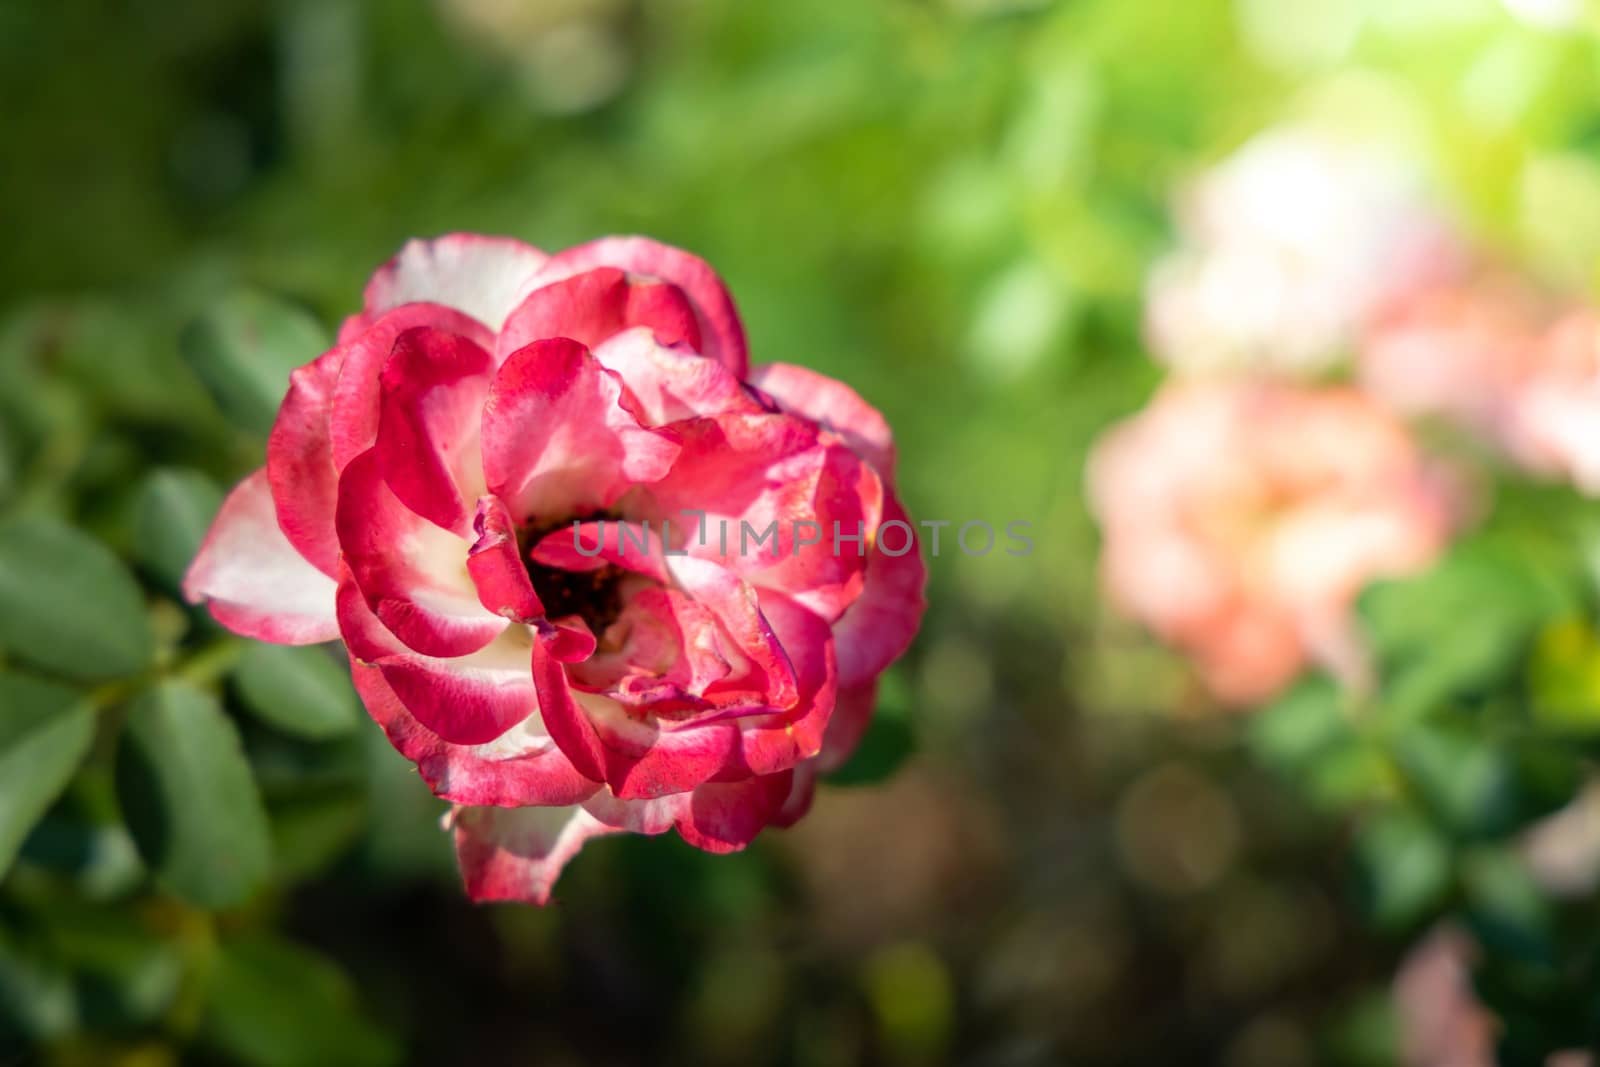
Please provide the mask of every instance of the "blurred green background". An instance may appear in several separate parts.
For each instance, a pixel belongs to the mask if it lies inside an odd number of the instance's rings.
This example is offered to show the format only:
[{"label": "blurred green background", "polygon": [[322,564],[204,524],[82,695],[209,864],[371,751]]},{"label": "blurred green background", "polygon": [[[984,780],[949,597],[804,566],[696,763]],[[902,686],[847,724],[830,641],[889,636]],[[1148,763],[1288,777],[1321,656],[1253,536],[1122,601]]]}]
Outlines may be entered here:
[{"label": "blurred green background", "polygon": [[[1325,110],[1401,130],[1425,151],[1470,231],[1546,276],[1587,287],[1600,243],[1600,49],[1585,20],[1561,33],[1518,22],[1494,0],[1062,0],[374,0],[11,0],[0,9],[0,510],[67,520],[135,569],[160,659],[220,648],[185,671],[224,696],[270,819],[270,873],[242,904],[207,910],[166,891],[143,870],[115,798],[119,681],[99,685],[86,766],[30,833],[0,887],[0,1064],[325,1065],[877,1064],[1216,1064],[1251,1067],[1395,1063],[1389,980],[1409,941],[1452,897],[1441,844],[1400,815],[1353,843],[1338,754],[1322,764],[1323,795],[1284,780],[1315,778],[1293,723],[1262,741],[1209,707],[1178,662],[1100,606],[1081,466],[1093,436],[1142,403],[1160,377],[1140,338],[1142,284],[1151,261],[1169,246],[1174,185],[1295,108]],[[918,518],[1033,522],[1036,553],[932,560],[931,608],[919,642],[894,673],[868,749],[801,824],[730,858],[701,855],[675,839],[609,838],[591,844],[563,877],[552,908],[473,907],[462,898],[436,803],[338,685],[312,677],[314,714],[275,721],[271,656],[220,681],[240,651],[179,603],[173,584],[203,513],[182,513],[260,462],[263,434],[221,414],[178,352],[182,325],[237,290],[265,292],[312,338],[355,309],[367,274],[409,237],[454,230],[506,233],[552,250],[608,233],[642,232],[701,253],[721,270],[743,311],[755,360],[800,362],[846,380],[885,412],[896,431],[907,505]],[[1530,492],[1502,506],[1512,525],[1582,527],[1589,507],[1563,490]],[[1518,649],[1542,620],[1590,602],[1587,580],[1572,578],[1567,599],[1535,603],[1485,640]],[[1556,571],[1580,549],[1554,535],[1529,558]],[[69,557],[86,603],[118,592]],[[1381,852],[1379,904],[1351,855]],[[1521,668],[1474,663],[1480,685]],[[0,644],[31,620],[14,609]]]}]

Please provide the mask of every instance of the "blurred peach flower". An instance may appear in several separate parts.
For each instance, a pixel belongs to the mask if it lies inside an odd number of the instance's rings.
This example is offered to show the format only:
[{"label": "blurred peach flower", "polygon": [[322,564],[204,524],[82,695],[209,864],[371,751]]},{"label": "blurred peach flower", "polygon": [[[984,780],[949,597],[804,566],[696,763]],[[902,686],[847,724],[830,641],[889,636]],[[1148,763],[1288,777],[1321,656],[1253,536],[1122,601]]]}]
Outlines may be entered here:
[{"label": "blurred peach flower", "polygon": [[1103,530],[1102,576],[1113,604],[1191,657],[1209,689],[1226,704],[1247,705],[1269,698],[1313,661],[1355,686],[1364,681],[1364,659],[1349,610],[1353,598],[1370,579],[1422,569],[1437,556],[1453,527],[1452,497],[1442,473],[1425,461],[1402,425],[1370,399],[1353,389],[1241,383],[1170,385],[1142,412],[1111,430],[1093,450],[1088,472],[1091,501]]},{"label": "blurred peach flower", "polygon": [[[1456,927],[1441,925],[1432,930],[1408,954],[1395,977],[1392,994],[1399,1027],[1400,1063],[1405,1067],[1493,1067],[1498,1062],[1494,1051],[1500,1021],[1476,998],[1471,972],[1478,951],[1472,939]],[[1544,1061],[1545,1067],[1594,1067],[1594,1057],[1578,1049],[1552,1053]]]},{"label": "blurred peach flower", "polygon": [[1376,311],[1410,290],[1456,272],[1463,256],[1453,232],[1429,201],[1425,181],[1410,161],[1375,144],[1342,137],[1306,126],[1271,130],[1255,138],[1184,190],[1178,210],[1180,246],[1154,268],[1149,284],[1147,334],[1158,357],[1179,372],[1193,374],[1244,369],[1294,375],[1316,374],[1346,356],[1360,330]]},{"label": "blurred peach flower", "polygon": [[1362,387],[1405,416],[1437,415],[1449,418],[1492,438],[1499,436],[1507,397],[1533,366],[1540,334],[1557,311],[1548,295],[1525,279],[1503,270],[1482,268],[1462,278],[1420,290],[1392,306],[1371,325],[1358,357],[1358,374]]},{"label": "blurred peach flower", "polygon": [[1536,823],[1522,836],[1519,850],[1523,861],[1536,882],[1550,895],[1562,897],[1580,897],[1593,893],[1600,884],[1600,780],[1589,782],[1567,805]]},{"label": "blurred peach flower", "polygon": [[1438,927],[1430,933],[1405,957],[1393,983],[1393,995],[1400,1028],[1401,1062],[1407,1067],[1493,1067],[1496,1019],[1475,999],[1470,972],[1475,947],[1466,935],[1451,927]]},{"label": "blurred peach flower", "polygon": [[1529,472],[1568,480],[1589,495],[1600,494],[1600,313],[1544,291],[1530,281],[1499,271],[1486,271],[1459,285],[1444,285],[1419,293],[1389,311],[1373,326],[1359,356],[1359,376],[1363,387],[1402,415],[1440,415],[1473,430]]},{"label": "blurred peach flower", "polygon": [[1576,309],[1565,314],[1544,332],[1534,349],[1533,367],[1510,393],[1503,428],[1505,446],[1514,460],[1531,471],[1565,478],[1587,495],[1600,495],[1600,314],[1591,309]]}]

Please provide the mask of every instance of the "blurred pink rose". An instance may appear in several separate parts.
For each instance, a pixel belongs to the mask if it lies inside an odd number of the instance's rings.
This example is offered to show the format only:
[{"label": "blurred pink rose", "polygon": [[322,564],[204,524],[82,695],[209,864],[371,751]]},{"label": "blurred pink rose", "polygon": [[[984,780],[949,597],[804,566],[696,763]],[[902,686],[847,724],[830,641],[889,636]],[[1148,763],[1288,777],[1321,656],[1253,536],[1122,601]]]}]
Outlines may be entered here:
[{"label": "blurred pink rose", "polygon": [[1600,494],[1600,313],[1549,293],[1530,281],[1504,272],[1485,272],[1462,284],[1432,288],[1402,303],[1375,323],[1360,353],[1360,379],[1363,387],[1403,415],[1439,415],[1466,426],[1530,472],[1569,480],[1585,493]]},{"label": "blurred pink rose", "polygon": [[1347,357],[1365,324],[1392,301],[1417,288],[1456,274],[1463,260],[1459,239],[1429,198],[1425,178],[1407,157],[1381,146],[1305,125],[1265,131],[1186,187],[1178,207],[1179,246],[1154,267],[1148,289],[1147,335],[1157,357],[1183,375],[1241,371],[1297,376],[1315,374]]},{"label": "blurred pink rose", "polygon": [[1564,478],[1588,495],[1600,495],[1600,313],[1587,308],[1568,311],[1545,330],[1532,350],[1531,366],[1509,394],[1501,428],[1505,447],[1514,460],[1532,472]]},{"label": "blurred pink rose", "polygon": [[1515,389],[1535,361],[1534,348],[1555,311],[1548,296],[1527,281],[1504,271],[1482,271],[1467,279],[1422,290],[1392,307],[1374,323],[1362,345],[1358,365],[1361,386],[1398,412],[1408,416],[1435,415],[1449,418],[1492,438],[1498,436],[1509,391]]},{"label": "blurred pink rose", "polygon": [[[1498,1061],[1495,1051],[1500,1022],[1480,1001],[1473,987],[1472,969],[1477,952],[1472,939],[1454,926],[1436,926],[1407,954],[1393,982],[1393,1000],[1399,1028],[1400,1062],[1405,1067],[1493,1067]],[[1553,1052],[1544,1061],[1545,1067],[1594,1067],[1594,1057],[1580,1050]]]},{"label": "blurred pink rose", "polygon": [[1401,1061],[1406,1067],[1494,1067],[1494,1048],[1496,1020],[1478,1001],[1472,987],[1471,970],[1474,948],[1470,938],[1455,929],[1441,926],[1427,935],[1406,957],[1394,979],[1393,996],[1400,1029]]},{"label": "blurred pink rose", "polygon": [[1110,431],[1090,456],[1089,489],[1103,532],[1102,576],[1115,605],[1192,658],[1210,690],[1225,703],[1247,705],[1271,697],[1311,661],[1356,684],[1363,675],[1363,656],[1348,612],[1353,597],[1371,579],[1418,570],[1436,557],[1452,527],[1450,495],[1400,424],[1360,392],[1343,388],[1309,389],[1267,384],[1191,384],[1166,387],[1145,410]]},{"label": "blurred pink rose", "polygon": [[[763,828],[803,814],[819,763],[837,764],[865,730],[879,674],[906,648],[921,619],[924,569],[916,547],[893,556],[873,539],[882,522],[905,517],[893,493],[893,447],[885,420],[844,384],[796,366],[748,367],[744,332],[724,284],[700,258],[641,238],[607,238],[551,256],[510,239],[458,235],[407,244],[368,284],[363,312],[344,323],[337,346],[296,371],[268,444],[267,463],[230,494],[189,572],[185,591],[236,633],[286,644],[344,639],[365,706],[437,794],[457,805],[451,822],[468,891],[474,898],[545,900],[563,864],[594,834],[675,830],[695,847],[718,852],[742,848]],[[801,538],[796,521],[864,535],[862,549]],[[776,523],[776,537],[742,548],[742,522],[760,534]],[[709,514],[704,537],[689,509]]]}]

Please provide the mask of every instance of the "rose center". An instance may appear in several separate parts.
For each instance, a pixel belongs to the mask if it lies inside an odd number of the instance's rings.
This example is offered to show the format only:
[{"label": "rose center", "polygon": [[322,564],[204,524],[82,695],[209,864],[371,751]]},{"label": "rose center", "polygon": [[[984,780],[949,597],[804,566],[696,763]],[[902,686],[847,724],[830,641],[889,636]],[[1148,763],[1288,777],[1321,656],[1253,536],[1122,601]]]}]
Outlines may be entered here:
[{"label": "rose center", "polygon": [[527,568],[532,584],[551,619],[575,614],[582,618],[596,638],[601,637],[622,612],[621,584],[626,572],[614,565],[607,564],[593,571],[569,571],[533,563]]},{"label": "rose center", "polygon": [[549,566],[533,561],[527,551],[548,535],[560,531],[570,531],[574,522],[590,519],[616,519],[612,514],[593,514],[557,522],[545,521],[523,529],[518,536],[529,578],[549,618],[577,615],[584,620],[596,638],[603,638],[607,629],[618,619],[624,605],[622,583],[628,572],[613,564],[606,564],[590,571],[574,571]]}]

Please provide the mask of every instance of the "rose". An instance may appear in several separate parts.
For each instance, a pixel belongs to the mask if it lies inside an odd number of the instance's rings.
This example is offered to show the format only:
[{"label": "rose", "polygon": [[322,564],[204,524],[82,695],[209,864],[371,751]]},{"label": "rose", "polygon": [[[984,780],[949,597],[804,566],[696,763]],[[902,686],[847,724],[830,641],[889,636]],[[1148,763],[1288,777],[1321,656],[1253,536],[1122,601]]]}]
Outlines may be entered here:
[{"label": "rose", "polygon": [[1404,415],[1440,415],[1475,433],[1529,473],[1565,479],[1587,495],[1600,495],[1600,437],[1595,416],[1600,412],[1600,316],[1594,309],[1501,268],[1486,265],[1468,279],[1415,294],[1377,322],[1363,345],[1359,365],[1362,387]]},{"label": "rose", "polygon": [[[1440,924],[1430,931],[1403,957],[1391,988],[1401,1062],[1407,1067],[1491,1067],[1501,1061],[1496,1054],[1497,1037],[1504,1025],[1479,998],[1474,988],[1474,970],[1481,952],[1470,934],[1452,925]],[[1595,1067],[1594,1055],[1579,1048],[1549,1052],[1542,1061],[1543,1067]]]},{"label": "rose", "polygon": [[1564,310],[1562,303],[1525,278],[1489,264],[1480,264],[1472,274],[1411,293],[1375,320],[1361,342],[1356,369],[1361,387],[1403,416],[1439,416],[1467,428],[1491,442],[1503,442],[1506,431],[1508,400],[1538,368],[1540,338]]},{"label": "rose", "polygon": [[1193,659],[1209,689],[1225,703],[1249,705],[1274,695],[1309,662],[1317,662],[1350,683],[1361,683],[1365,663],[1350,617],[1351,600],[1372,579],[1415,571],[1433,559],[1450,535],[1453,502],[1444,478],[1425,461],[1402,424],[1357,390],[1240,383],[1168,387],[1142,412],[1107,433],[1090,456],[1090,495],[1103,530],[1102,575],[1112,602]]},{"label": "rose", "polygon": [[[509,239],[458,235],[410,243],[368,283],[363,311],[342,325],[336,346],[296,371],[268,442],[267,462],[228,496],[186,578],[186,594],[239,634],[292,645],[342,638],[366,708],[438,795],[455,805],[450,819],[469,894],[477,898],[545,901],[562,866],[591,835],[617,831],[678,834],[709,852],[741,849],[767,824],[787,824],[805,812],[816,776],[846,756],[868,724],[878,675],[905,650],[921,619],[924,570],[918,551],[892,556],[874,544],[880,523],[905,516],[893,492],[894,452],[885,420],[846,385],[794,365],[749,369],[743,328],[721,280],[701,259],[642,238],[607,238],[551,256]],[[742,523],[763,534],[776,521],[778,535],[741,552]]]},{"label": "rose", "polygon": [[1554,317],[1526,350],[1528,364],[1523,375],[1504,395],[1504,412],[1498,429],[1508,455],[1524,469],[1537,474],[1564,478],[1589,497],[1600,495],[1600,358],[1600,315],[1592,308],[1576,307]]},{"label": "rose", "polygon": [[1339,361],[1370,319],[1417,289],[1458,276],[1465,256],[1459,236],[1431,202],[1427,183],[1412,159],[1379,142],[1351,138],[1311,123],[1275,127],[1255,137],[1186,186],[1176,207],[1180,244],[1154,266],[1147,292],[1147,336],[1157,357],[1181,375],[1208,376],[1241,370],[1283,377],[1312,377]]}]

